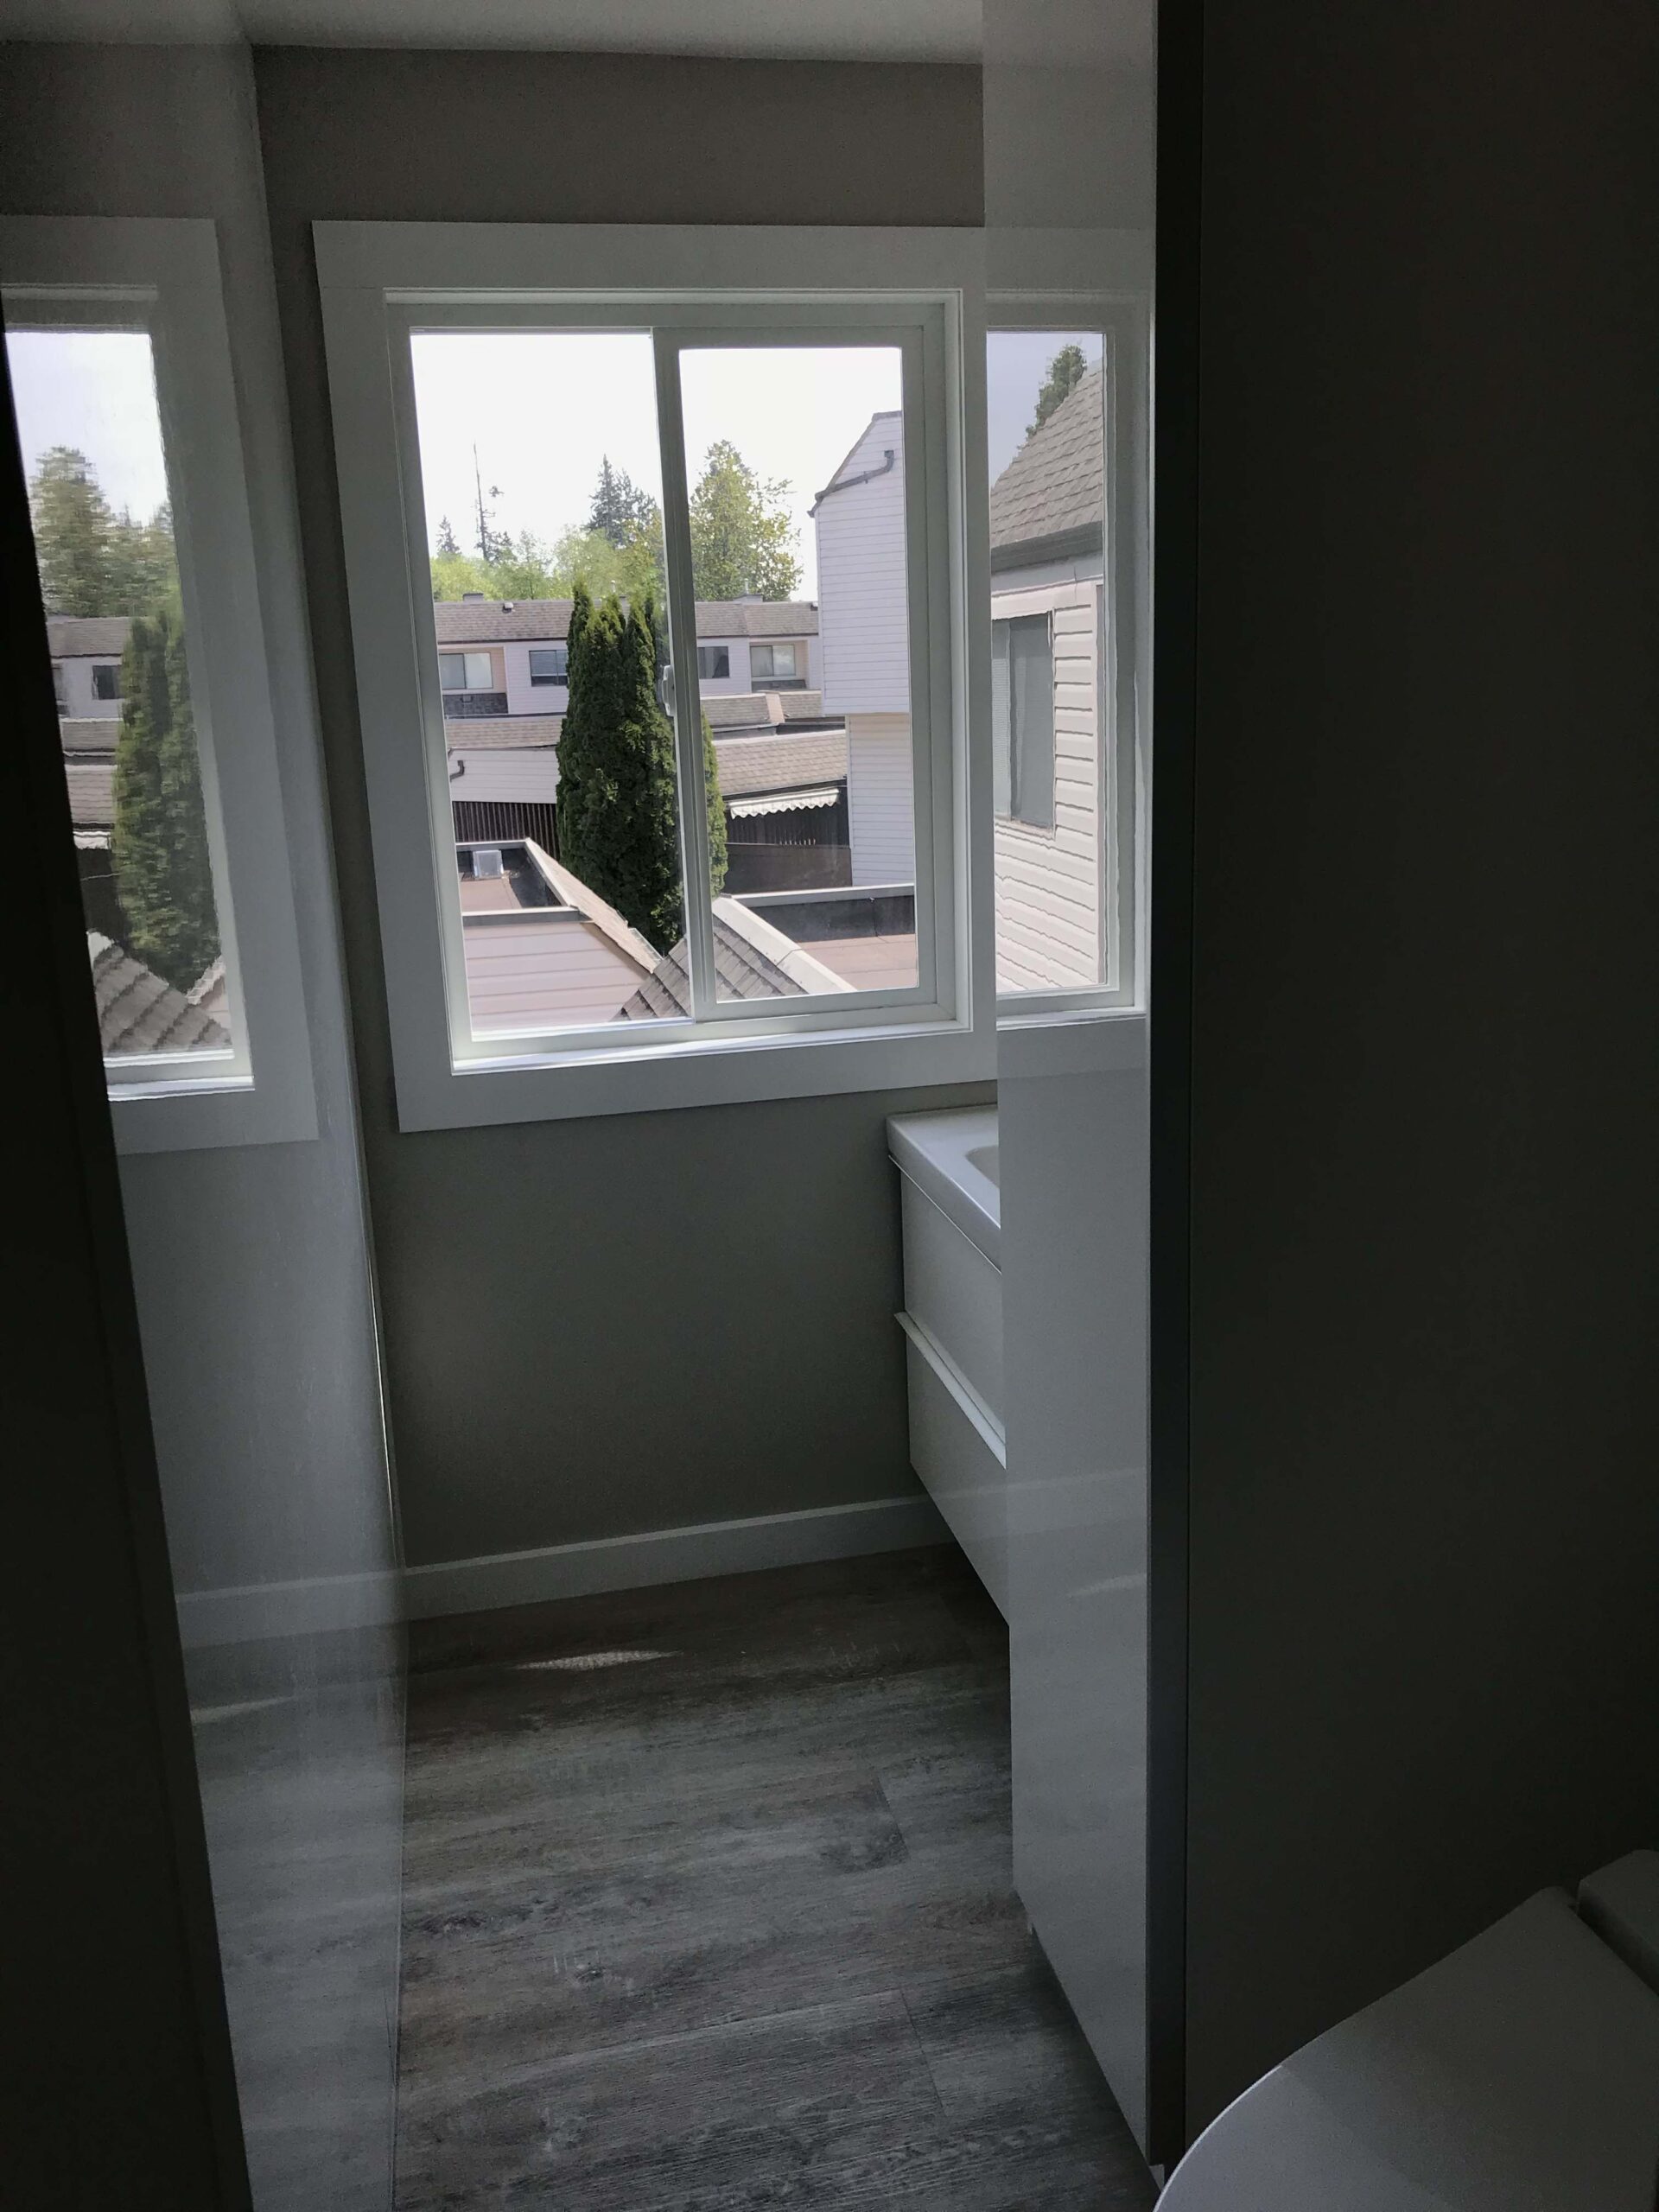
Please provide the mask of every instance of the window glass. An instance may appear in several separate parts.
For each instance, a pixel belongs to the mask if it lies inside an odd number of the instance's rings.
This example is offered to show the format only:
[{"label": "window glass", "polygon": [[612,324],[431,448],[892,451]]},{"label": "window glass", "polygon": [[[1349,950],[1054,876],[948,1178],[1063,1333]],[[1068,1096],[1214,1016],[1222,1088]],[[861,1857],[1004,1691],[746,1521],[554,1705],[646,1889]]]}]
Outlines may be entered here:
[{"label": "window glass", "polygon": [[[472,1034],[478,1042],[537,1032],[677,1019],[685,997],[684,901],[672,728],[663,702],[664,569],[653,353],[648,332],[417,330],[411,338],[420,467],[439,636],[474,619],[461,603],[474,593],[493,640],[566,639],[532,648],[531,683],[569,684],[560,720],[541,711],[477,721],[444,718],[450,820],[440,873],[458,920]],[[491,691],[489,653],[440,653],[443,689]]]},{"label": "window glass", "polygon": [[[717,997],[727,1001],[914,988],[918,974],[902,356],[896,346],[687,346],[679,361],[696,598],[787,605],[791,628],[817,614],[824,686],[811,711],[743,728],[722,721],[710,741],[719,780],[720,813],[710,812]],[[804,676],[794,643],[750,645],[751,680],[760,691]]]},{"label": "window glass", "polygon": [[130,1065],[187,1062],[214,1075],[231,1058],[232,1027],[169,488],[150,340],[144,330],[23,327],[9,330],[7,346],[41,580],[58,674],[60,734],[86,932],[105,1058]]},{"label": "window glass", "polygon": [[1050,330],[993,331],[988,350],[993,668],[992,681],[997,976],[1002,994],[1095,988],[1105,982],[1109,912],[1113,882],[1110,737],[1106,683],[1105,346],[1101,332]]},{"label": "window glass", "polygon": [[719,679],[730,677],[730,655],[728,646],[723,645],[700,645],[697,650],[698,675],[702,678]]}]

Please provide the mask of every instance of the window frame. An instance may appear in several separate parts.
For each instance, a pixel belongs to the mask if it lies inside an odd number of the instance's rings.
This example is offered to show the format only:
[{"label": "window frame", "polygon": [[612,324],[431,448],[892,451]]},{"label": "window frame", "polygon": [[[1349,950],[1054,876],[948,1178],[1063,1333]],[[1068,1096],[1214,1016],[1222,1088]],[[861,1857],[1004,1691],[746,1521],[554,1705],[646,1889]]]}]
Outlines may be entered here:
[{"label": "window frame", "polygon": [[313,1139],[318,1122],[243,441],[213,222],[207,219],[0,217],[0,276],[7,331],[143,328],[149,336],[183,604],[187,656],[232,1037],[225,1052],[105,1056],[106,1083],[118,1148],[130,1154]]},{"label": "window frame", "polygon": [[[531,688],[568,688],[568,645],[555,644],[527,648],[528,680]],[[551,674],[538,674],[536,664],[538,659],[553,655],[559,656],[559,667]]]},{"label": "window frame", "polygon": [[[699,644],[697,647],[697,671],[699,682],[730,681],[730,644],[718,643],[708,645]],[[724,664],[704,667],[704,660]]]},{"label": "window frame", "polygon": [[[984,531],[968,518],[984,511],[982,245],[973,233],[346,223],[315,226],[400,1122],[405,1128],[446,1127],[982,1078],[995,1067],[988,912],[969,895],[989,849],[988,814],[976,802],[983,732]],[[474,1041],[470,1034],[460,909],[442,874],[448,785],[430,700],[435,649],[408,333],[454,327],[639,329],[652,332],[668,558],[669,619],[682,709],[673,716],[682,791],[701,792],[701,736],[678,380],[679,354],[709,346],[899,343],[905,352],[910,541],[912,748],[918,874],[918,983],[912,989],[761,1001],[715,1001],[709,958],[707,863],[687,868],[688,924],[698,1020]],[[756,287],[754,250],[784,242],[795,283]],[[702,836],[701,807],[691,806],[681,836]]]},{"label": "window frame", "polygon": [[105,702],[118,702],[122,699],[119,664],[94,662],[90,671],[92,696],[96,700]]},{"label": "window frame", "polygon": [[[1104,361],[1104,502],[1102,586],[1098,613],[1101,818],[1107,825],[1101,984],[1085,988],[997,994],[1000,1066],[1004,1073],[1036,1072],[1078,1061],[1081,1027],[1096,1037],[1081,1055],[1111,1050],[1105,1023],[1145,1009],[1146,827],[1150,776],[1149,425],[1152,240],[1149,232],[1005,232],[991,238],[986,332],[1098,330],[1103,334]],[[1053,832],[1020,823],[1033,837]]]}]

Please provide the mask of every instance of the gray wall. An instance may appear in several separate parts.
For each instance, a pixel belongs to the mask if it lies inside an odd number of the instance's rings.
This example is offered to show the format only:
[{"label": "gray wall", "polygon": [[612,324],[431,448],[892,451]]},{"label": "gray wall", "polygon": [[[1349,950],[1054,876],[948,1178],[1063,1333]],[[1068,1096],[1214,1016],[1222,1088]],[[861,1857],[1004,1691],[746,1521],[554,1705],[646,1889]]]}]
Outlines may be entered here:
[{"label": "gray wall", "polygon": [[895,1494],[909,1488],[900,1347],[896,1205],[881,1135],[887,1112],[953,1095],[861,1096],[437,1134],[400,1134],[396,1124],[310,226],[328,218],[978,225],[982,209],[978,73],[968,68],[266,49],[255,57],[354,1014],[407,1556],[416,1563]]},{"label": "gray wall", "polygon": [[1194,2128],[1269,2063],[1542,1885],[1659,1839],[1659,1077],[1651,1001],[1659,920],[1659,42],[1646,13],[1606,0],[1579,5],[1236,0],[1209,10],[1205,46],[1193,1010],[1187,2109]]},{"label": "gray wall", "polygon": [[[299,570],[297,534],[249,58],[245,49],[12,47],[0,86],[0,203],[11,213],[210,216],[218,226],[274,700],[320,1129],[313,1142],[128,1156],[121,1180],[175,1583],[180,1606],[244,2122],[259,2212],[299,2204],[314,2212],[385,2201],[389,2178],[392,2016],[395,2012],[401,1754],[394,1545],[342,973]],[[315,1634],[343,1593],[350,1630]]]}]

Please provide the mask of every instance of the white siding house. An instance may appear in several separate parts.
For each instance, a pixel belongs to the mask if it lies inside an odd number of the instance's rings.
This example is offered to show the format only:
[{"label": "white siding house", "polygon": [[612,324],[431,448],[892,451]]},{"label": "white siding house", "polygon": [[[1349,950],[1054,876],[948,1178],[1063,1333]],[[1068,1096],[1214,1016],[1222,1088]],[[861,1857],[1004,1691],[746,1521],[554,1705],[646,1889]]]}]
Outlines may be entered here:
[{"label": "white siding house", "polygon": [[60,716],[72,720],[119,720],[120,711],[118,690],[119,667],[130,624],[126,617],[77,617],[49,616],[48,628]]},{"label": "white siding house", "polygon": [[848,734],[851,880],[855,885],[907,883],[914,880],[913,777],[911,741],[903,417],[897,410],[874,415],[813,506],[818,565],[820,645],[824,713],[845,717]]},{"label": "white siding house", "polygon": [[1093,369],[1021,447],[992,486],[993,727],[995,796],[995,859],[998,984],[1002,992],[1090,988],[1103,981],[1108,823],[1103,717],[1104,645],[1103,480],[1104,433],[1103,371]]}]

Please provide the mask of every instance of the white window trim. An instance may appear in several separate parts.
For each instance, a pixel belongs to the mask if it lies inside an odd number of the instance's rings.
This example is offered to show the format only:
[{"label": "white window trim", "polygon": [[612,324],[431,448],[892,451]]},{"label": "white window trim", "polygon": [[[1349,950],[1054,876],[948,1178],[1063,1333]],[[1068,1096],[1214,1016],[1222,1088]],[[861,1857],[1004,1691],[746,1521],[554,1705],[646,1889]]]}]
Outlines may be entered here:
[{"label": "white window trim", "polygon": [[[400,1124],[406,1128],[450,1127],[981,1079],[995,1072],[994,972],[988,898],[969,898],[969,884],[989,885],[990,829],[985,724],[989,601],[985,534],[982,243],[975,232],[350,224],[315,225]],[[459,912],[440,880],[441,733],[431,727],[435,644],[429,594],[416,568],[424,555],[417,454],[398,425],[409,418],[407,328],[485,304],[501,327],[537,323],[556,293],[560,319],[614,322],[618,299],[639,302],[641,325],[674,316],[677,342],[809,330],[814,319],[883,334],[925,308],[906,359],[907,389],[928,391],[924,436],[907,442],[907,470],[926,531],[912,538],[912,607],[930,608],[912,658],[912,728],[917,733],[918,905],[931,857],[933,988],[759,1007],[725,1005],[697,1031],[575,1033],[523,1052],[473,1042],[467,1023]],[[686,494],[675,460],[677,364],[673,342],[657,341],[665,507]],[[689,575],[677,577],[671,517],[670,594],[677,664],[696,671]],[[752,276],[763,249],[792,270],[790,287],[756,289]],[[677,734],[683,789],[700,790],[688,766],[696,724],[686,716]],[[934,718],[932,760],[923,756],[920,702]],[[707,894],[693,874],[688,901]]]},{"label": "white window trim", "polygon": [[1106,343],[1106,530],[1101,637],[1103,817],[1109,823],[1109,891],[1111,918],[1102,952],[1107,982],[1094,988],[1003,994],[997,998],[1000,1072],[1019,1075],[1071,1071],[1093,1052],[1103,1067],[1114,1063],[1122,1017],[1144,1009],[1147,813],[1150,768],[1150,524],[1148,429],[1152,252],[1150,232],[1083,230],[993,232],[988,238],[988,329],[1099,329]]},{"label": "white window trim", "polygon": [[318,1124],[242,442],[213,223],[204,219],[0,218],[0,272],[10,327],[147,327],[151,337],[185,613],[186,641],[233,1041],[223,1056],[182,1055],[105,1059],[115,1139],[122,1152],[172,1151],[315,1138]]}]

